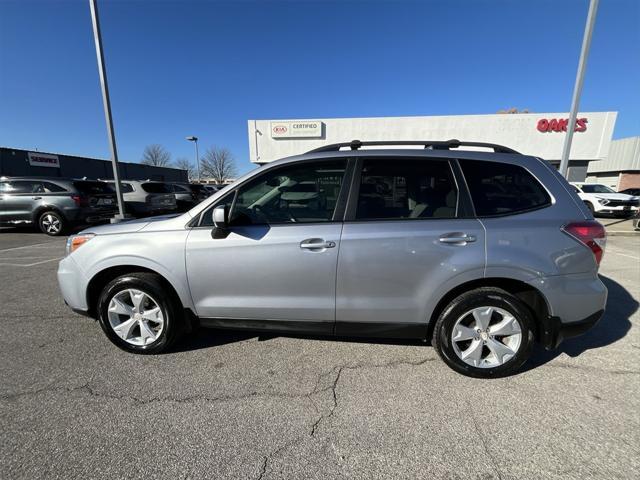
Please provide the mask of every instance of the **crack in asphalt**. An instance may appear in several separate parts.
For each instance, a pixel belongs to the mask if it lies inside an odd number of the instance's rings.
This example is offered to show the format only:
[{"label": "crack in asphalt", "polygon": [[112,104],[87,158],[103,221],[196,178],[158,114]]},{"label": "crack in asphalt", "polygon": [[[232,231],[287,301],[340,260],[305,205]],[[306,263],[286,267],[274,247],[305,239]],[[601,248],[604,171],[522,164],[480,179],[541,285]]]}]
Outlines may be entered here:
[{"label": "crack in asphalt", "polygon": [[480,439],[482,445],[486,455],[489,459],[491,463],[492,467],[496,474],[498,478],[498,480],[502,480],[502,476],[501,471],[498,466],[496,459],[490,451],[475,417],[473,413],[473,409],[470,403],[466,399],[467,408],[477,435]]}]

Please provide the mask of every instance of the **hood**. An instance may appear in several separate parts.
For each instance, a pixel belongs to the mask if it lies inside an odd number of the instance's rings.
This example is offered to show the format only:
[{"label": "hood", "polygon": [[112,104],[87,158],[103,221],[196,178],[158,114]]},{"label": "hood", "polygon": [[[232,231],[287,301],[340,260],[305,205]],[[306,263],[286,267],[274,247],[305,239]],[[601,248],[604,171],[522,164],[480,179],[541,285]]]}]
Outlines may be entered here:
[{"label": "hood", "polygon": [[593,193],[594,196],[610,200],[618,200],[625,201],[634,200],[638,198],[639,197],[620,193]]},{"label": "hood", "polygon": [[168,215],[164,215],[139,219],[129,220],[113,224],[99,225],[88,227],[80,233],[94,233],[98,235],[106,235],[138,232],[150,224],[156,224],[159,222],[163,222],[180,216],[180,214],[172,214]]}]

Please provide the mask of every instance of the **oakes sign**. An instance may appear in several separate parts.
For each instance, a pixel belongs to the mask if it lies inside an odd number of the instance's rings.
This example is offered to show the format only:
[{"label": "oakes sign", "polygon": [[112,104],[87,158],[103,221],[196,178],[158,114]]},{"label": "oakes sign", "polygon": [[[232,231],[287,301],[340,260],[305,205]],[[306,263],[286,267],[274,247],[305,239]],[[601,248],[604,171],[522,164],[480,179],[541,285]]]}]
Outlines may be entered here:
[{"label": "oakes sign", "polygon": [[[568,127],[569,119],[546,119],[544,118],[537,121],[537,130],[544,133],[549,132],[566,132]],[[585,132],[587,128],[588,118],[580,118],[576,120],[574,132]]]},{"label": "oakes sign", "polygon": [[281,122],[271,122],[271,138],[322,138],[322,122],[318,121],[283,121]]}]

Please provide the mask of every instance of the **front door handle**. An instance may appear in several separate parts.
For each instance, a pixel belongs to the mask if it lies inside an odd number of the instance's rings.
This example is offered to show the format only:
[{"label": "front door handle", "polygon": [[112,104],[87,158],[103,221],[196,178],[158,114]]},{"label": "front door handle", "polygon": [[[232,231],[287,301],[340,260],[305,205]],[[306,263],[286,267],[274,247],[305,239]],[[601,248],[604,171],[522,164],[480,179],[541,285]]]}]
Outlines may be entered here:
[{"label": "front door handle", "polygon": [[440,243],[448,244],[461,245],[465,245],[468,243],[475,242],[477,238],[473,235],[468,235],[464,233],[457,232],[453,233],[444,235],[439,238]]},{"label": "front door handle", "polygon": [[301,249],[314,250],[323,250],[329,248],[334,248],[336,245],[336,243],[332,241],[325,241],[324,239],[316,238],[307,239],[302,241],[299,245]]},{"label": "front door handle", "polygon": [[43,198],[40,196],[35,196],[31,198],[34,200],[39,200]]}]

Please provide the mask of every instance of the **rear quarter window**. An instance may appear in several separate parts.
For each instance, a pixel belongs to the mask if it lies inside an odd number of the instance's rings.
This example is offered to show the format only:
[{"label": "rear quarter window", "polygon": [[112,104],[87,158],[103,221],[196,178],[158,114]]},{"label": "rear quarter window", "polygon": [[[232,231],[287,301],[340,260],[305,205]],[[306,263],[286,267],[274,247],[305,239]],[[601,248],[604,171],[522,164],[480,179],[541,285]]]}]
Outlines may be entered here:
[{"label": "rear quarter window", "polygon": [[545,189],[533,175],[521,166],[497,162],[468,160],[460,160],[461,167],[468,185],[477,216],[499,216],[519,213],[541,208],[551,205],[551,198]]}]

